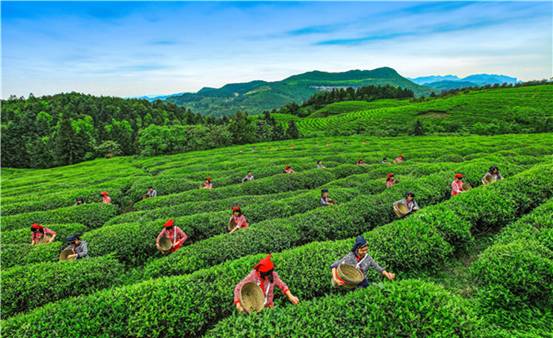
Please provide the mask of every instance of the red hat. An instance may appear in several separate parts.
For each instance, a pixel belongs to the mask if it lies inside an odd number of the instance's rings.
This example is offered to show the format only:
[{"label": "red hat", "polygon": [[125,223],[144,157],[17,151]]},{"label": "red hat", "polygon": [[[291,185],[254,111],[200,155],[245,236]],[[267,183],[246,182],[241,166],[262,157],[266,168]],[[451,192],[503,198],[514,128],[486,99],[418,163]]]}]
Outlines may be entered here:
[{"label": "red hat", "polygon": [[271,254],[268,254],[265,258],[261,259],[258,264],[254,266],[254,269],[260,272],[265,273],[271,270],[273,270],[274,266],[273,262],[271,260]]},{"label": "red hat", "polygon": [[31,227],[31,228],[36,229],[42,229],[45,228],[41,225],[36,223],[33,223]]},{"label": "red hat", "polygon": [[206,180],[208,181],[212,181],[212,178],[211,177],[207,177]]},{"label": "red hat", "polygon": [[172,227],[174,225],[174,221],[173,219],[169,219],[169,221],[168,219],[164,225],[164,227]]},{"label": "red hat", "polygon": [[460,173],[456,173],[454,177],[457,179],[460,179],[464,177],[464,175]]},{"label": "red hat", "polygon": [[394,176],[394,174],[392,173],[388,173],[387,176],[389,178]]},{"label": "red hat", "polygon": [[102,196],[107,196],[108,194],[109,193],[104,191],[100,193]]},{"label": "red hat", "polygon": [[233,212],[237,211],[241,211],[241,210],[240,206],[236,205],[238,206],[233,206],[232,209]]}]

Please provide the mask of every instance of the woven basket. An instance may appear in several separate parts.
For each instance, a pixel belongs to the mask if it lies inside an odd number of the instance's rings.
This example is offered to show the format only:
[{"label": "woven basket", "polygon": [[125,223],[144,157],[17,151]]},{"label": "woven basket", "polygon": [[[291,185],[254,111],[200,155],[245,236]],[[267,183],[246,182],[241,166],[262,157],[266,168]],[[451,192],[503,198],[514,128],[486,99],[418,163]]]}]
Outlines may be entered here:
[{"label": "woven basket", "polygon": [[253,283],[246,283],[242,288],[240,292],[240,303],[244,310],[248,313],[261,311],[264,307],[264,297],[263,292],[257,284]]},{"label": "woven basket", "polygon": [[160,251],[166,253],[170,251],[172,249],[173,245],[170,239],[166,237],[162,237],[159,242]]},{"label": "woven basket", "polygon": [[482,180],[482,183],[485,185],[493,183],[497,180],[496,179],[495,177],[486,175]]},{"label": "woven basket", "polygon": [[60,261],[70,260],[74,260],[76,259],[75,257],[69,258],[68,257],[69,255],[73,255],[74,254],[73,250],[69,249],[65,249],[60,253],[59,258]]},{"label": "woven basket", "polygon": [[51,237],[49,236],[43,235],[41,239],[40,239],[38,243],[40,244],[44,244],[48,243]]},{"label": "woven basket", "polygon": [[472,189],[472,188],[471,184],[467,182],[463,182],[463,191],[468,191]]},{"label": "woven basket", "polygon": [[345,264],[341,264],[337,270],[338,276],[346,283],[345,286],[354,287],[363,282],[364,278],[364,274],[360,270],[355,267],[351,265]]},{"label": "woven basket", "polygon": [[394,205],[393,209],[396,216],[400,218],[405,216],[409,213],[409,209],[408,208],[405,204],[401,203],[399,203]]}]

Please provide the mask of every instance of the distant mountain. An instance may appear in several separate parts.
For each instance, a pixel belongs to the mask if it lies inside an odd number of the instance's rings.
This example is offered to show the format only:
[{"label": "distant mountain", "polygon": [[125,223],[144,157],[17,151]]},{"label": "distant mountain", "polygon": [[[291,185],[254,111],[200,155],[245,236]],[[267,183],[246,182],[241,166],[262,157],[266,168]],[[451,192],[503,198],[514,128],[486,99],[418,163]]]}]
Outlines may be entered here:
[{"label": "distant mountain", "polygon": [[475,83],[467,81],[458,80],[458,81],[445,80],[443,81],[431,82],[424,85],[433,89],[441,91],[448,90],[464,88],[471,87],[477,87],[479,86]]},{"label": "distant mountain", "polygon": [[505,83],[510,84],[514,84],[518,82],[518,78],[503,75],[487,74],[476,74],[465,77],[461,80],[475,83],[480,86],[491,84],[501,84]]},{"label": "distant mountain", "polygon": [[300,103],[307,99],[317,92],[323,90],[329,90],[335,88],[360,87],[370,85],[391,85],[411,89],[418,96],[429,95],[433,90],[414,83],[400,75],[392,68],[385,67],[372,70],[356,70],[334,73],[318,71],[313,71],[292,76],[280,81],[270,82],[258,80],[245,83],[234,83],[225,85],[220,88],[210,88],[206,87],[195,93],[185,93],[167,96],[164,100],[190,108],[194,112],[214,116],[230,115],[240,111],[245,111],[251,114],[256,114],[267,110],[271,110],[292,102]]},{"label": "distant mountain", "polygon": [[454,75],[447,75],[443,76],[437,75],[439,76],[425,76],[414,78],[410,78],[411,81],[420,85],[425,85],[431,83],[443,81],[456,81],[460,80],[460,78]]},{"label": "distant mountain", "polygon": [[520,81],[517,78],[504,75],[488,74],[476,74],[461,78],[454,75],[436,76],[426,76],[409,79],[417,84],[426,86],[438,90],[445,90],[472,87],[506,83],[509,84],[514,84]]}]

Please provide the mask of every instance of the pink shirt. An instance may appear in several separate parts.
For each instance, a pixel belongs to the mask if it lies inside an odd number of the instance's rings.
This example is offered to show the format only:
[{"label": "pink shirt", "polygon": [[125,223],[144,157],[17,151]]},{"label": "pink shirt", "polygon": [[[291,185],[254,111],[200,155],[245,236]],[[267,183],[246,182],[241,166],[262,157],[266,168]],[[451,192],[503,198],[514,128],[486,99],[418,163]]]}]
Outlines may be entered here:
[{"label": "pink shirt", "polygon": [[457,195],[463,191],[463,181],[458,181],[454,180],[452,183],[452,187],[451,194],[452,196],[456,196]]},{"label": "pink shirt", "polygon": [[229,218],[229,222],[233,220],[234,220],[235,224],[241,228],[247,228],[249,225],[245,216],[243,215],[238,216],[232,215],[230,219]]},{"label": "pink shirt", "polygon": [[389,188],[393,187],[395,183],[395,179],[392,178],[392,179],[386,181],[386,187]]},{"label": "pink shirt", "polygon": [[284,173],[291,174],[289,173],[294,173],[294,170],[291,168],[287,169],[284,169]]},{"label": "pink shirt", "polygon": [[107,204],[111,204],[111,198],[108,196],[103,196],[102,199],[103,203]]},{"label": "pink shirt", "polygon": [[235,304],[240,302],[240,292],[243,286],[247,283],[253,282],[260,286],[265,296],[265,307],[271,307],[275,304],[273,302],[274,296],[274,289],[275,285],[285,294],[289,289],[287,285],[282,281],[276,272],[273,272],[273,283],[271,283],[266,279],[263,284],[259,273],[254,269],[235,287],[234,292],[234,302]]},{"label": "pink shirt", "polygon": [[203,188],[206,189],[211,189],[213,188],[213,184],[211,182],[207,182],[207,181],[203,183]]},{"label": "pink shirt", "polygon": [[56,233],[56,232],[48,228],[45,227],[43,228],[44,234],[38,231],[36,232],[32,232],[32,240],[33,242],[37,242],[41,240],[45,234],[51,237],[57,234]]}]

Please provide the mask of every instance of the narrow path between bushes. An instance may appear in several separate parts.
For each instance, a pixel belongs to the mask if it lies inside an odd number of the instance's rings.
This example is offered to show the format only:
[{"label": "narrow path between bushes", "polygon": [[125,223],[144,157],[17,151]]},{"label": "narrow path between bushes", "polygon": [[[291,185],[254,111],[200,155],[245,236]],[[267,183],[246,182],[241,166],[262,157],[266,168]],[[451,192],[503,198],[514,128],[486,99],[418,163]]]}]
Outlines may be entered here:
[{"label": "narrow path between bushes", "polygon": [[419,279],[436,283],[442,286],[449,291],[465,298],[471,298],[476,289],[473,285],[469,272],[469,269],[472,264],[485,249],[494,243],[495,237],[502,229],[502,228],[487,232],[475,235],[475,240],[463,249],[456,253],[453,259],[442,267],[444,268],[431,276],[423,277]]}]

